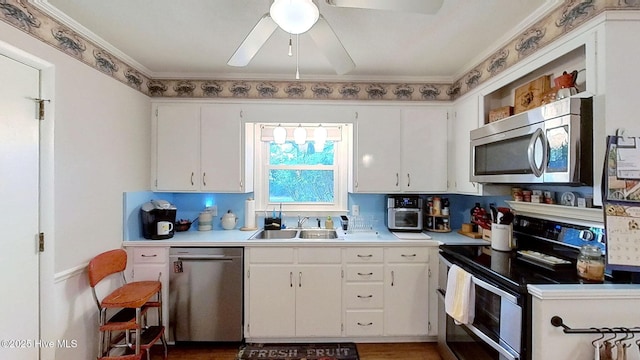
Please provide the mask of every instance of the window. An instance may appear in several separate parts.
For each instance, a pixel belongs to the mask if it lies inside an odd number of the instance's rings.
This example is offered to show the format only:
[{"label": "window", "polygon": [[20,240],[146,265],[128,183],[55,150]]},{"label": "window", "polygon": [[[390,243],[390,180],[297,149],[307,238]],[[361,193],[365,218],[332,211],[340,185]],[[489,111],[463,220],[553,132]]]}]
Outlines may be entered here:
[{"label": "window", "polygon": [[[298,212],[345,211],[347,202],[347,171],[349,164],[348,159],[346,125],[321,124],[327,132],[327,140],[319,143],[314,140],[314,131],[319,125],[302,124],[298,125],[261,124],[257,128],[260,133],[256,138],[260,142],[256,144],[256,178],[255,195],[257,208],[268,209],[282,205],[283,211],[293,211]],[[286,130],[286,138],[282,144],[274,142],[274,129],[279,126]],[[307,134],[307,140],[298,144],[293,137],[294,131],[300,128],[304,129]]]}]

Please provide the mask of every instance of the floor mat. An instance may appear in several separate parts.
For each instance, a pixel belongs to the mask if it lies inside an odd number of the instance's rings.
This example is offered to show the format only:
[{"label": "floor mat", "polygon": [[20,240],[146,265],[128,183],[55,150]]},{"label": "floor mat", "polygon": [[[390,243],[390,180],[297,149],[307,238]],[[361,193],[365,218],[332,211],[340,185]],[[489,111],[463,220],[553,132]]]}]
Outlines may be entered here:
[{"label": "floor mat", "polygon": [[254,344],[250,343],[241,347],[238,353],[236,360],[359,360],[357,349],[355,343],[323,343],[301,344]]}]

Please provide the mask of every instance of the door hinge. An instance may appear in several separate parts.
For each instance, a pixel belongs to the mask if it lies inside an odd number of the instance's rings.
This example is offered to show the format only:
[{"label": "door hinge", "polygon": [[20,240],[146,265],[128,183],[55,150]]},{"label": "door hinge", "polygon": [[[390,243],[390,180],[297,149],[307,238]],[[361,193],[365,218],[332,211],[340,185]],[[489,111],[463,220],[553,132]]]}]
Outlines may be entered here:
[{"label": "door hinge", "polygon": [[48,99],[42,99],[36,98],[38,99],[33,99],[37,102],[38,110],[38,120],[44,120],[45,118],[45,102],[50,102],[50,100]]},{"label": "door hinge", "polygon": [[247,270],[247,277],[249,280],[250,276],[250,270]]},{"label": "door hinge", "polygon": [[155,114],[157,118],[158,116],[158,114],[159,112],[157,107],[155,110]]},{"label": "door hinge", "polygon": [[432,274],[430,267],[428,270],[428,278],[431,278]]},{"label": "door hinge", "polygon": [[39,243],[38,241],[39,252],[44,252],[44,233],[42,232],[40,233],[39,234]]},{"label": "door hinge", "polygon": [[341,270],[341,278],[344,278],[344,270]]},{"label": "door hinge", "polygon": [[431,331],[432,326],[430,320],[428,323],[428,331]]}]

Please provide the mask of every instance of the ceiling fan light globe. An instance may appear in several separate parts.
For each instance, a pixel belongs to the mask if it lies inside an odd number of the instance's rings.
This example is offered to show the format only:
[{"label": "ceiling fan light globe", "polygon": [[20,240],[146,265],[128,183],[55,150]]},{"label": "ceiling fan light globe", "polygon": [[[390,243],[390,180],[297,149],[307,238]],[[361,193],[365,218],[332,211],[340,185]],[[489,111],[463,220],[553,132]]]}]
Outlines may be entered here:
[{"label": "ceiling fan light globe", "polygon": [[310,0],[274,0],[274,1],[270,8],[270,15],[277,25],[290,34],[300,34],[306,32],[315,24],[319,17],[319,11],[316,5]]}]

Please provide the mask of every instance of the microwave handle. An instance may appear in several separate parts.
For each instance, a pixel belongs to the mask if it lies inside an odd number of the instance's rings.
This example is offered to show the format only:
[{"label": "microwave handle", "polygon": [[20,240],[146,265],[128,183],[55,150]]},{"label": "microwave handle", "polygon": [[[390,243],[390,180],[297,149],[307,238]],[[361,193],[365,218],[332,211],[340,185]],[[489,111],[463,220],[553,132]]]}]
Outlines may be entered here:
[{"label": "microwave handle", "polygon": [[[542,176],[544,169],[546,165],[547,151],[547,144],[546,139],[544,135],[543,129],[539,128],[533,133],[528,146],[527,152],[529,164],[533,173],[537,177]],[[537,165],[535,162],[535,144],[537,139],[541,139],[543,150],[543,160],[539,167]]]}]

